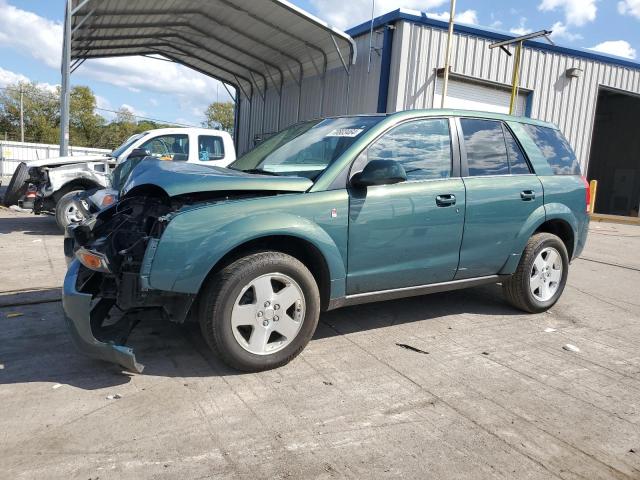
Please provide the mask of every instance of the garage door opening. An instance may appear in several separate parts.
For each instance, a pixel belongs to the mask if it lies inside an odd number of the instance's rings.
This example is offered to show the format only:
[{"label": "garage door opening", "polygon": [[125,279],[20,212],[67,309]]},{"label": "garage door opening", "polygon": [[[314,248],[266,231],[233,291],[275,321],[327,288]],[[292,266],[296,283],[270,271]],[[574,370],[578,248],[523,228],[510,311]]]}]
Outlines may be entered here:
[{"label": "garage door opening", "polygon": [[598,180],[598,189],[595,208],[596,213],[638,217],[640,204],[640,138],[637,121],[640,116],[640,97],[608,89],[601,88],[599,92],[594,127],[588,173],[589,180]]},{"label": "garage door opening", "polygon": [[[470,81],[455,75],[451,75],[449,82],[445,104],[445,108],[484,111],[497,113],[508,114],[511,95],[510,86],[478,81]],[[514,116],[527,116],[527,102],[528,96],[531,92],[520,88],[516,102]],[[439,107],[441,103],[443,79],[439,71],[434,96],[434,106]]]}]

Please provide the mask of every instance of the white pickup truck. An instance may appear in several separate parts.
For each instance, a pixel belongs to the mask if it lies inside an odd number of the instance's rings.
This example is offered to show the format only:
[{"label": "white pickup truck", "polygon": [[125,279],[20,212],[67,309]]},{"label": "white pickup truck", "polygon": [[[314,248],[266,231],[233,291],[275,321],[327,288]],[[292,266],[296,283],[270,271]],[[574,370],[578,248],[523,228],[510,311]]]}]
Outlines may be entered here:
[{"label": "white pickup truck", "polygon": [[15,203],[24,208],[32,209],[35,214],[48,213],[55,214],[58,225],[62,230],[70,223],[81,220],[77,205],[74,199],[79,192],[97,189],[109,189],[111,185],[111,173],[115,167],[130,159],[150,156],[169,161],[181,161],[221,167],[225,167],[237,159],[232,137],[224,131],[198,128],[166,128],[146,131],[132,136],[119,147],[109,154],[105,155],[59,157],[25,163],[21,163],[16,170],[8,187],[4,200],[8,206]]}]

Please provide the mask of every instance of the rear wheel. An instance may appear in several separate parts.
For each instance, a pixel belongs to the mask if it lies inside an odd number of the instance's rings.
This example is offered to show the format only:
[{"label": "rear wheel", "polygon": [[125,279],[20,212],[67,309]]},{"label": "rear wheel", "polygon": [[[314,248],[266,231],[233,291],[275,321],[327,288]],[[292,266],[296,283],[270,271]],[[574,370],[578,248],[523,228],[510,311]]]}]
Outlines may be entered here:
[{"label": "rear wheel", "polygon": [[304,264],[293,257],[279,252],[259,252],[237,260],[215,275],[204,288],[201,299],[200,321],[202,332],[210,347],[231,367],[245,371],[259,371],[279,367],[289,362],[301,352],[310,340],[317,326],[320,309],[320,300],[318,287],[313,276]]},{"label": "rear wheel", "polygon": [[569,261],[566,248],[561,239],[551,233],[540,233],[531,237],[527,244],[517,269],[513,276],[503,283],[503,290],[508,301],[515,307],[531,313],[537,313],[545,311],[553,306],[560,297],[565,287],[568,273]]},{"label": "rear wheel", "polygon": [[25,162],[21,162],[16,169],[7,188],[3,201],[5,206],[9,207],[17,204],[21,197],[24,196],[27,190],[28,186],[26,182],[29,178],[28,168]]},{"label": "rear wheel", "polygon": [[84,220],[85,217],[78,205],[75,197],[84,190],[72,190],[61,197],[57,203],[55,212],[56,222],[59,228],[64,231],[66,227],[72,223],[78,223]]}]

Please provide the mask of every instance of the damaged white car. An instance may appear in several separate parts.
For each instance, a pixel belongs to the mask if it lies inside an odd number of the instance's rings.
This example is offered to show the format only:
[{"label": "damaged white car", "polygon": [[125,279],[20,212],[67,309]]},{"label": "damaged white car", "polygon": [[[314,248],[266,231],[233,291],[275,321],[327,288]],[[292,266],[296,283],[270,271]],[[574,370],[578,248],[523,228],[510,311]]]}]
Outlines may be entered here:
[{"label": "damaged white car", "polygon": [[[20,164],[13,175],[3,202],[8,206],[15,204],[26,209],[32,209],[35,214],[49,213],[54,214],[58,225],[63,231],[67,225],[83,220],[86,211],[79,205],[76,197],[78,193],[111,188],[111,173],[115,167],[129,160],[150,156],[169,161],[181,161],[221,167],[225,167],[236,159],[234,143],[230,135],[223,131],[198,128],[168,128],[147,131],[134,135],[112,152],[106,155],[73,156],[53,158]],[[97,195],[106,200],[113,199],[108,195]]]}]

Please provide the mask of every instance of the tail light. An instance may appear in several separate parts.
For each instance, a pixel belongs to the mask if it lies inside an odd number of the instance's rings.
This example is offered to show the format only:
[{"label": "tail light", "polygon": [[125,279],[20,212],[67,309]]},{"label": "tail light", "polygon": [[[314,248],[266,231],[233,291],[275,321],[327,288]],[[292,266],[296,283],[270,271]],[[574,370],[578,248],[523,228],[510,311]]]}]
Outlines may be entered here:
[{"label": "tail light", "polygon": [[34,185],[30,185],[25,196],[27,197],[25,198],[33,199],[37,197],[37,189]]},{"label": "tail light", "polygon": [[590,185],[586,177],[584,176],[581,177],[585,187],[586,213],[592,213],[590,212],[591,196]]}]

